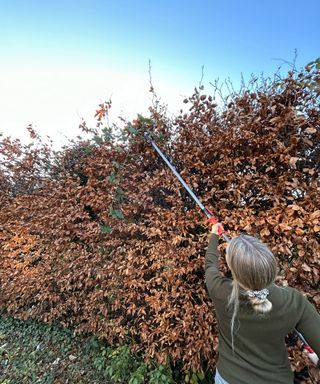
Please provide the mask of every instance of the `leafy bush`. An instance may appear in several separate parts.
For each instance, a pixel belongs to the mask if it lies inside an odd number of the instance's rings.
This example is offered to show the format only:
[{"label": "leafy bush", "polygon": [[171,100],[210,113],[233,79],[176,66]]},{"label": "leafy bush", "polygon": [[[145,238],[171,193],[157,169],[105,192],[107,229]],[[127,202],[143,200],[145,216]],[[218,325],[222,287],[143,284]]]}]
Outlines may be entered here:
[{"label": "leafy bush", "polygon": [[[202,201],[220,217],[231,236],[243,231],[259,237],[270,246],[279,259],[279,284],[288,284],[302,290],[318,309],[320,305],[319,282],[319,231],[320,227],[319,192],[320,136],[320,101],[318,60],[299,72],[290,72],[287,77],[253,83],[239,92],[230,94],[219,107],[216,102],[217,94],[206,96],[201,88],[184,101],[190,110],[170,120],[158,104],[150,110],[150,118],[140,117],[122,127],[103,126],[103,118],[111,104],[103,104],[97,112],[98,124],[91,141],[79,141],[59,153],[49,152],[45,165],[38,159],[36,163],[43,171],[34,167],[36,156],[27,149],[3,139],[0,149],[6,160],[1,167],[0,176],[10,174],[7,184],[0,197],[3,207],[0,213],[1,227],[0,307],[21,318],[33,317],[51,322],[57,321],[82,333],[93,333],[107,340],[110,345],[127,344],[132,352],[142,352],[146,360],[166,364],[169,356],[172,367],[180,366],[185,373],[207,371],[215,366],[217,339],[216,322],[204,283],[203,258],[207,244],[207,226],[198,208],[144,138],[147,131],[174,162],[178,170]],[[307,363],[301,352],[290,345],[289,349],[293,370],[299,370]],[[21,155],[12,169],[10,160],[18,147]],[[227,267],[222,257],[221,270],[227,274]],[[117,370],[110,370],[110,375],[117,375]]]}]

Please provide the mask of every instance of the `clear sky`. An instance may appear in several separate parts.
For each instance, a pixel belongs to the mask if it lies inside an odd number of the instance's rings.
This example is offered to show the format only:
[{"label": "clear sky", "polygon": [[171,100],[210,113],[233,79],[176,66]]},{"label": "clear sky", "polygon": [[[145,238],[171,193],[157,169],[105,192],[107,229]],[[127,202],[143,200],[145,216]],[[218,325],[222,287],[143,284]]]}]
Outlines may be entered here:
[{"label": "clear sky", "polygon": [[90,124],[98,103],[111,97],[113,101],[111,118],[115,119],[118,114],[131,118],[138,113],[146,114],[150,102],[148,65],[151,60],[153,85],[173,114],[182,106],[183,97],[192,95],[194,86],[198,85],[204,68],[203,85],[210,94],[210,81],[229,78],[237,88],[242,74],[247,80],[251,73],[272,75],[282,63],[285,70],[290,68],[284,61],[292,62],[297,49],[297,68],[320,56],[320,0],[270,0],[266,1],[250,0],[169,0],[54,0],[0,0],[0,131],[25,140],[25,127],[32,122],[41,135],[50,135],[58,145],[66,141],[64,135],[71,138],[77,136],[80,117],[84,117]]}]

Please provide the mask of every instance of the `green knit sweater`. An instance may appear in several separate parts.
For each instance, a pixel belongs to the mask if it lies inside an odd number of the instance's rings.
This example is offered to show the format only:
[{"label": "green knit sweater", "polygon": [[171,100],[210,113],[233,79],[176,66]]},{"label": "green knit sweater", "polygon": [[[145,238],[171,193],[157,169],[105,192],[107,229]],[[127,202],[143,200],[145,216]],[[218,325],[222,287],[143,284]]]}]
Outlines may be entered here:
[{"label": "green knit sweater", "polygon": [[273,303],[272,310],[266,315],[257,315],[251,309],[240,310],[235,319],[234,332],[234,350],[232,350],[231,323],[232,312],[228,307],[228,298],[232,289],[232,280],[221,275],[218,268],[218,259],[219,253],[217,249],[219,237],[213,234],[209,238],[209,243],[205,260],[205,275],[207,288],[210,296],[213,301],[218,325],[219,335],[218,360],[217,367],[222,377],[231,384],[293,384],[293,374],[290,367],[285,342],[285,336],[295,328],[301,332],[314,351],[320,356],[320,317],[316,310],[298,290],[288,287],[279,287],[274,284],[268,288],[270,292],[268,298]]}]

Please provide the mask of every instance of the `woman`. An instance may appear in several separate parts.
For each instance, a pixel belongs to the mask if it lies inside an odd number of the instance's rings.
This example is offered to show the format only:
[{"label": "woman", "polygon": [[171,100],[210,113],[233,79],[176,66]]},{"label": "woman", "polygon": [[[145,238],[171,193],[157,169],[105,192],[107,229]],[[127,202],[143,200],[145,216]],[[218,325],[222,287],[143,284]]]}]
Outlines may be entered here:
[{"label": "woman", "polygon": [[216,384],[293,384],[293,376],[288,358],[285,342],[285,336],[295,328],[302,334],[319,357],[320,353],[320,317],[316,310],[298,290],[288,287],[279,287],[274,284],[277,272],[277,265],[275,257],[267,246],[254,237],[243,235],[235,237],[227,244],[226,261],[232,273],[233,279],[222,277],[218,268],[218,247],[219,234],[223,228],[221,224],[217,222],[212,228],[205,260],[205,275],[207,288],[210,296],[213,301],[219,330],[219,356],[215,381]]}]

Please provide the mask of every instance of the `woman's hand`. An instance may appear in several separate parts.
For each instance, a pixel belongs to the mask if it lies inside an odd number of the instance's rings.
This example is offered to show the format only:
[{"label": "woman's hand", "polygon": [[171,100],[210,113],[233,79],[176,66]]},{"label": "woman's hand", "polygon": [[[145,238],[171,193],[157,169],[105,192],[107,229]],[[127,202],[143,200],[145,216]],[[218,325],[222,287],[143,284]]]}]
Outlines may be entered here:
[{"label": "woman's hand", "polygon": [[219,237],[224,231],[223,225],[221,223],[217,223],[213,225],[212,224],[211,233],[218,235]]}]

